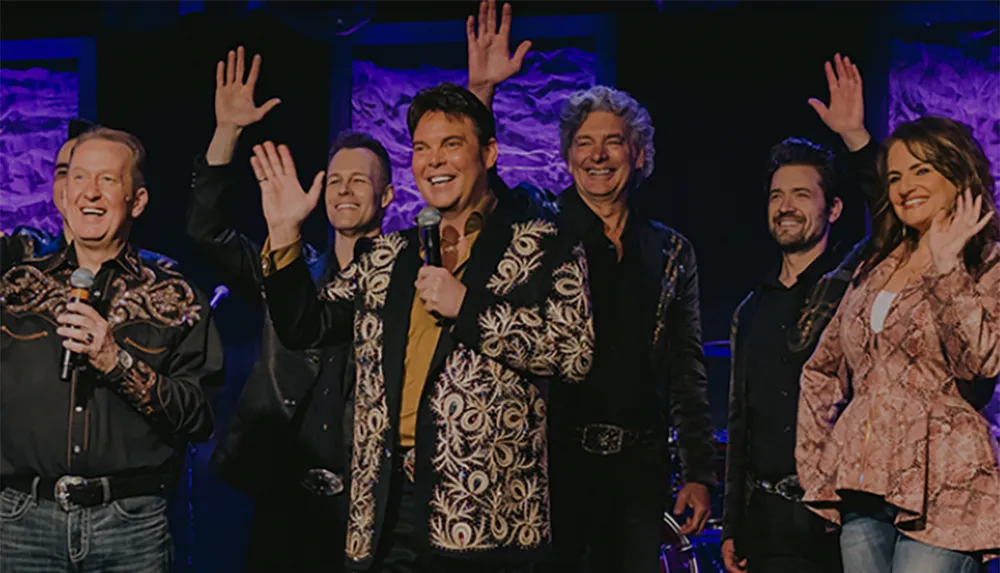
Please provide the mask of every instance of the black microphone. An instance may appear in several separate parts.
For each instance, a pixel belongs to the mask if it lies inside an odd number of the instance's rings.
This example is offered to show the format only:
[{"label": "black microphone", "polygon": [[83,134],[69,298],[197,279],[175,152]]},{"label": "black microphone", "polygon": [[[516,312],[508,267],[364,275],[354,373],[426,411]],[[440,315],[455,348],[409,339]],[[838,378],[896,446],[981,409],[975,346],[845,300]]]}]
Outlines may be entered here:
[{"label": "black microphone", "polygon": [[[79,302],[88,303],[90,291],[95,279],[94,275],[90,270],[83,268],[78,268],[72,274],[70,278],[71,291],[69,297],[69,302]],[[60,380],[66,382],[71,380],[73,370],[78,360],[78,355],[70,350],[64,347],[61,361]]]},{"label": "black microphone", "polygon": [[442,261],[440,232],[439,226],[441,219],[441,214],[437,209],[431,206],[427,206],[419,212],[416,218],[424,248],[424,261],[426,265],[439,267],[443,266]]}]

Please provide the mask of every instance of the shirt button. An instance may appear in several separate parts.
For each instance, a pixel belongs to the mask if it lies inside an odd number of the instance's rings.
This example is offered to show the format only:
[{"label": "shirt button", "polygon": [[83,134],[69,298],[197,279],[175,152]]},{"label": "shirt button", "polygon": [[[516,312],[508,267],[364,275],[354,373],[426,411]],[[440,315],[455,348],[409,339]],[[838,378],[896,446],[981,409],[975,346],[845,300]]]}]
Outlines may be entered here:
[{"label": "shirt button", "polygon": [[94,294],[95,298],[99,298],[101,295],[101,291],[99,290],[95,291],[94,290],[93,296]]},{"label": "shirt button", "polygon": [[75,454],[79,454],[81,451],[81,447],[78,445],[74,445],[72,449],[73,453]]},{"label": "shirt button", "polygon": [[78,405],[78,406],[75,407],[74,410],[76,413],[80,413],[83,412],[83,407]]},{"label": "shirt button", "polygon": [[323,395],[325,396],[329,394],[329,388],[325,388],[323,391]]},{"label": "shirt button", "polygon": [[322,426],[322,429],[324,432],[328,430],[328,424],[324,423]]}]

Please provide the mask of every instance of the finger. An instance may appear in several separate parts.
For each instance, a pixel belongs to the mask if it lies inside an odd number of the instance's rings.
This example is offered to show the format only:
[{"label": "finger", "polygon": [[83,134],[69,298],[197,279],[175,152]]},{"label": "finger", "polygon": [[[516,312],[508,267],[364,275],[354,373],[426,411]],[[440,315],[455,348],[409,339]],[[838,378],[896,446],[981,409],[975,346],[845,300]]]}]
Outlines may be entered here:
[{"label": "finger", "polygon": [[251,166],[253,170],[256,179],[261,183],[264,183],[261,180],[266,178],[266,173],[263,168],[260,161],[256,155],[252,155],[250,159]]},{"label": "finger", "polygon": [[477,38],[481,39],[485,36],[486,32],[487,10],[488,8],[486,0],[482,0],[480,3],[478,18],[478,33]]},{"label": "finger", "polygon": [[281,103],[281,100],[277,98],[273,98],[258,108],[258,120],[262,118],[275,107]]},{"label": "finger", "polygon": [[239,46],[237,50],[236,67],[236,74],[235,76],[238,83],[243,83],[245,67],[244,66],[245,55],[243,46]]},{"label": "finger", "polygon": [[688,535],[692,533],[695,529],[696,523],[693,516],[687,518],[685,522],[680,529],[679,532],[682,535]]},{"label": "finger", "polygon": [[101,318],[99,314],[91,305],[80,302],[71,302],[66,305],[66,310],[72,313],[75,313],[86,317],[92,320],[95,319]]},{"label": "finger", "polygon": [[696,534],[700,534],[703,532],[707,522],[710,516],[710,510],[706,507],[702,506],[700,510],[696,510],[695,514],[697,518],[697,526],[695,532]]},{"label": "finger", "polygon": [[75,353],[80,354],[87,354],[88,347],[86,345],[74,340],[68,339],[64,339],[62,343],[63,347]]},{"label": "finger", "polygon": [[258,54],[253,57],[249,74],[247,78],[246,85],[252,90],[255,86],[256,82],[258,78],[262,60],[261,56]]},{"label": "finger", "polygon": [[216,88],[217,90],[225,86],[225,63],[221,60],[217,62],[216,71]]},{"label": "finger", "polygon": [[57,322],[62,325],[84,328],[88,327],[92,324],[88,318],[78,314],[68,312],[61,315],[57,318]]},{"label": "finger", "polygon": [[834,73],[832,63],[828,61],[824,63],[824,71],[827,79],[829,91],[832,93],[839,87],[836,75]]},{"label": "finger", "polygon": [[235,64],[236,54],[234,50],[229,50],[227,57],[227,69],[226,67],[227,84],[232,84],[235,80]]},{"label": "finger", "polygon": [[[282,162],[276,147],[271,141],[266,141],[263,145],[264,150],[270,163],[270,168],[273,173],[281,176],[286,173],[285,167]],[[265,169],[267,169],[267,165],[265,165]]]},{"label": "finger", "polygon": [[842,60],[842,66],[840,74],[841,81],[845,83],[845,85],[849,87],[853,87],[854,79],[851,69],[853,66],[848,56],[844,56]]},{"label": "finger", "polygon": [[745,571],[747,566],[747,558],[743,558],[739,563],[739,568],[740,566],[741,571]]},{"label": "finger", "polygon": [[838,53],[839,54],[835,54],[834,61],[834,67],[838,83],[838,87],[840,87],[846,79],[843,60],[842,56]]},{"label": "finger", "polygon": [[320,170],[316,175],[310,188],[307,193],[307,195],[310,200],[312,205],[315,206],[318,202],[324,187],[325,172]]},{"label": "finger", "polygon": [[519,70],[522,64],[523,59],[533,44],[529,41],[523,41],[518,47],[512,59],[514,66]]},{"label": "finger", "polygon": [[282,144],[277,147],[277,152],[280,158],[281,168],[286,175],[297,179],[297,174],[292,156],[287,145]]},{"label": "finger", "polygon": [[502,13],[500,27],[498,32],[498,36],[505,39],[509,37],[512,14],[512,10],[509,3],[504,3],[502,9]]},{"label": "finger", "polygon": [[680,515],[684,510],[687,504],[687,497],[686,492],[682,490],[678,495],[673,510],[673,515]]},{"label": "finger", "polygon": [[61,336],[62,338],[74,341],[82,345],[89,343],[88,335],[92,337],[92,334],[82,329],[69,327],[59,327],[56,331],[57,335]]},{"label": "finger", "polygon": [[825,118],[829,110],[827,106],[821,101],[815,98],[810,98],[807,103],[815,110],[817,114],[821,119]]},{"label": "finger", "polygon": [[253,147],[255,156],[263,172],[263,176],[258,178],[258,180],[263,179],[275,179],[275,171],[274,167],[271,163],[271,159],[262,145],[258,145]]},{"label": "finger", "polygon": [[475,17],[471,15],[467,17],[466,23],[467,45],[470,51],[472,50],[475,43],[476,38],[475,27]]},{"label": "finger", "polygon": [[497,30],[496,11],[496,0],[488,0],[487,25],[487,35],[491,36],[495,34]]},{"label": "finger", "polygon": [[990,211],[977,223],[972,227],[971,231],[970,236],[974,236],[984,229],[986,225],[990,222],[994,215],[994,212]]},{"label": "finger", "polygon": [[863,81],[859,69],[857,65],[852,65],[851,67],[855,82],[856,82],[858,91],[863,89]]}]

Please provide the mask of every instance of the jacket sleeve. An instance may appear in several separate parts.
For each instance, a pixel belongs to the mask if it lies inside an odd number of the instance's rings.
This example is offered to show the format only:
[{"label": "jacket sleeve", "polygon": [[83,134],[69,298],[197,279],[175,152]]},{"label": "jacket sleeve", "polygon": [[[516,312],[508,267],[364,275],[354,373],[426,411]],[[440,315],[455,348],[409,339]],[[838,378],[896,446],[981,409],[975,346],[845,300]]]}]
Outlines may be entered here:
[{"label": "jacket sleeve", "polygon": [[367,264],[363,255],[334,277],[332,281],[320,287],[318,292],[303,256],[299,256],[286,266],[269,272],[264,280],[265,296],[270,316],[279,339],[286,348],[293,349],[317,348],[328,345],[343,343],[351,340],[354,326],[354,298],[357,286],[354,278],[360,264]]},{"label": "jacket sleeve", "polygon": [[847,368],[841,338],[841,325],[844,306],[842,304],[820,337],[816,350],[804,366],[800,382],[800,393],[797,418],[797,435],[795,455],[798,475],[807,500],[823,482],[823,474],[830,469],[821,466],[824,449],[829,442],[836,421],[846,405],[850,392]]},{"label": "jacket sleeve", "polygon": [[[503,288],[469,287],[452,331],[455,339],[514,370],[534,376],[557,377],[568,382],[581,382],[589,371],[592,363],[594,333],[585,252],[582,244],[577,244],[556,264],[542,296],[536,301],[518,304],[502,297]],[[546,272],[544,267],[536,272]]]},{"label": "jacket sleeve", "polygon": [[260,248],[233,228],[225,204],[225,197],[229,192],[231,174],[229,165],[209,166],[202,155],[195,160],[192,178],[192,186],[187,215],[187,233],[197,243],[199,253],[204,256],[226,284],[240,297],[258,308],[261,304],[261,285],[263,280],[259,256]]},{"label": "jacket sleeve", "polygon": [[224,381],[224,365],[222,344],[204,296],[200,295],[202,312],[208,314],[193,324],[180,342],[168,351],[169,355],[158,371],[137,357],[131,367],[109,381],[113,388],[156,427],[184,441],[201,442],[211,438],[214,430],[214,418],[205,389],[220,386]]},{"label": "jacket sleeve", "polygon": [[727,434],[728,436],[725,467],[725,480],[722,539],[736,539],[741,534],[747,500],[746,483],[747,439],[747,425],[746,406],[742,399],[743,395],[744,381],[737,378],[737,359],[738,355],[737,341],[740,315],[747,301],[743,302],[734,313],[730,336],[731,363]]},{"label": "jacket sleeve", "polygon": [[890,208],[888,204],[887,186],[879,179],[877,168],[879,144],[872,138],[864,147],[855,152],[848,153],[845,164],[846,172],[852,186],[860,190],[870,214],[873,215],[881,209]]},{"label": "jacket sleeve", "polygon": [[715,485],[716,478],[713,466],[715,455],[713,432],[707,395],[707,373],[703,351],[697,265],[693,247],[686,240],[679,254],[681,265],[679,271],[676,297],[669,305],[665,320],[667,381],[669,390],[669,419],[673,420],[680,449],[684,481]]},{"label": "jacket sleeve", "polygon": [[939,274],[931,270],[923,276],[924,287],[929,293],[928,300],[937,319],[937,328],[946,357],[956,377],[967,380],[979,378],[996,378],[1000,373],[1000,245],[995,245],[986,263],[988,268],[977,281],[960,262],[949,273]]}]

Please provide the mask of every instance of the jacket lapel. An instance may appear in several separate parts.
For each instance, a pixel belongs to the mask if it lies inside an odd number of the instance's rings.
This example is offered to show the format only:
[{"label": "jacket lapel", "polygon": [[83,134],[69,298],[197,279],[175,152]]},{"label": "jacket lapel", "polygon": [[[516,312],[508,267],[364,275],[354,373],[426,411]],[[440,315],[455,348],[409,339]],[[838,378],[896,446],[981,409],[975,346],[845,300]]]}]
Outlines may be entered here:
[{"label": "jacket lapel", "polygon": [[421,264],[418,231],[414,228],[401,232],[407,243],[399,255],[394,267],[383,312],[383,370],[385,382],[386,399],[392,427],[397,427],[401,403],[402,388],[404,383],[405,361],[411,311],[415,292],[414,284]]},{"label": "jacket lapel", "polygon": [[[629,217],[636,217],[632,222],[636,236],[631,245],[626,244],[626,256],[634,256],[639,258],[640,278],[640,293],[636,293],[642,302],[644,319],[643,330],[651,336],[657,331],[656,322],[665,322],[668,303],[658,312],[659,302],[674,293],[664,292],[669,286],[664,279],[670,253],[665,237],[654,229],[648,221],[640,217],[633,208]],[[628,246],[633,246],[633,253],[628,253]]]}]

